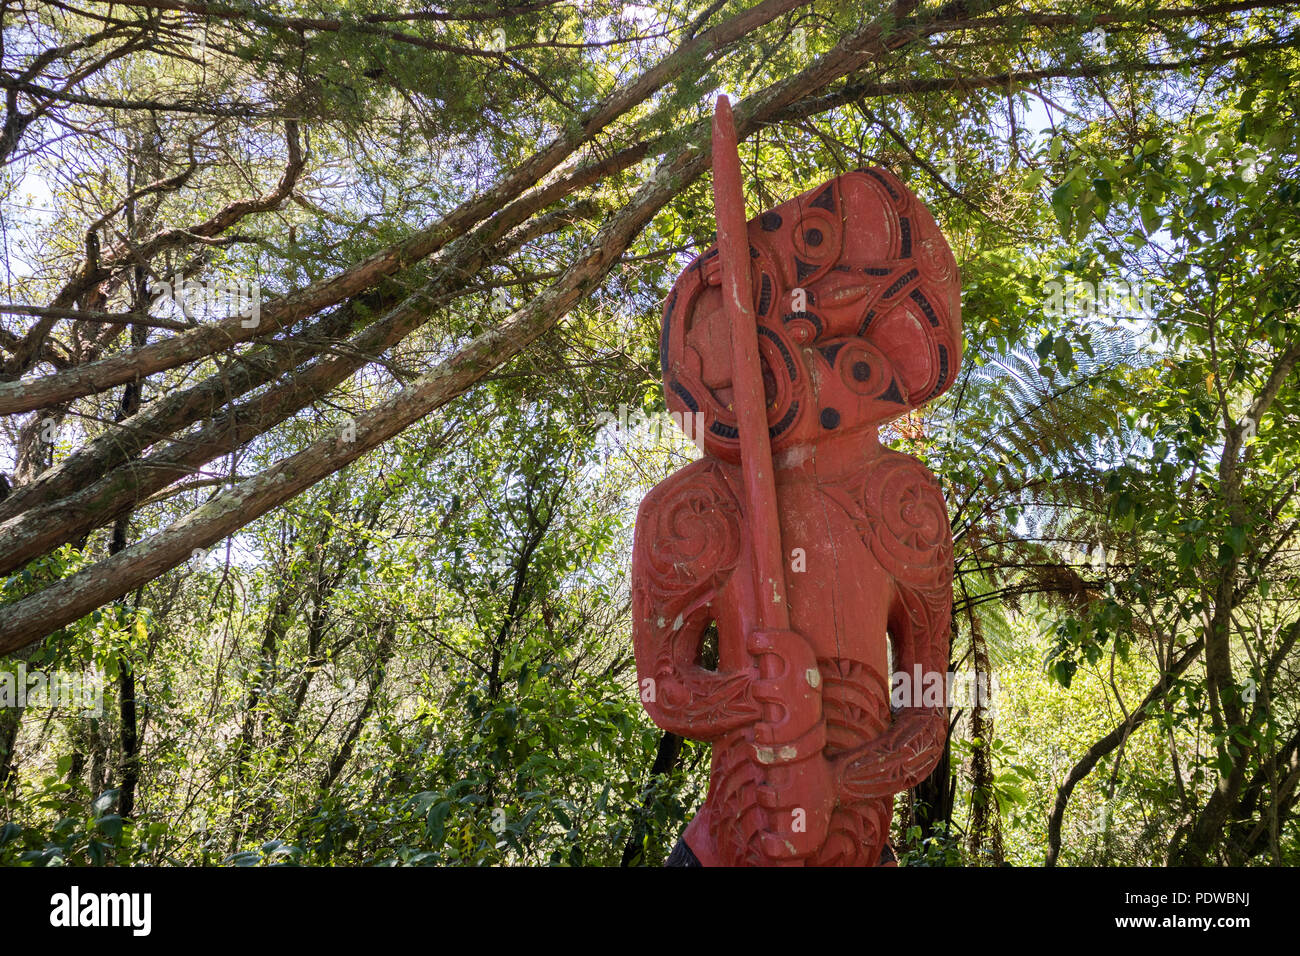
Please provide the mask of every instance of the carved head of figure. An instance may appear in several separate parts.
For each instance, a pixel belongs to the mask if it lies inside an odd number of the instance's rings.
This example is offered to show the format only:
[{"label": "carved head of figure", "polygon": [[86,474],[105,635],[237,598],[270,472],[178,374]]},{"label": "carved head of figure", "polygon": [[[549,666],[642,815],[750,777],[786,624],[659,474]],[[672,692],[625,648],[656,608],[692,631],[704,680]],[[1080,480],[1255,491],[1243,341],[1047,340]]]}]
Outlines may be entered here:
[{"label": "carved head of figure", "polygon": [[[961,359],[959,275],[952,252],[929,211],[896,177],[881,168],[849,172],[761,214],[748,223],[753,291],[773,452],[839,435],[875,432],[880,425],[928,402],[952,385]],[[659,353],[668,407],[677,414],[702,413],[706,453],[732,463],[740,460],[736,421],[732,405],[730,326],[723,307],[716,245],[690,264],[677,279],[665,305]]]}]

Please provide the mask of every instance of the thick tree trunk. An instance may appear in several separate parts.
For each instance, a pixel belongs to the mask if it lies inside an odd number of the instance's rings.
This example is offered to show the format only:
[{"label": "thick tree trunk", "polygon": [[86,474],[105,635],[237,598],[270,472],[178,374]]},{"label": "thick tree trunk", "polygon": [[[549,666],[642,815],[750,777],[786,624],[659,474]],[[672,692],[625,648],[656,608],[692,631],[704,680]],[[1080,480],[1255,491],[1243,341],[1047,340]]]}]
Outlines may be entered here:
[{"label": "thick tree trunk", "polygon": [[[683,745],[683,739],[675,734],[663,731],[658,745],[655,758],[650,769],[646,786],[648,794],[658,778],[670,775],[676,767]],[[623,850],[621,866],[628,867],[645,864],[645,825],[638,820]],[[648,809],[649,795],[642,809]]]}]

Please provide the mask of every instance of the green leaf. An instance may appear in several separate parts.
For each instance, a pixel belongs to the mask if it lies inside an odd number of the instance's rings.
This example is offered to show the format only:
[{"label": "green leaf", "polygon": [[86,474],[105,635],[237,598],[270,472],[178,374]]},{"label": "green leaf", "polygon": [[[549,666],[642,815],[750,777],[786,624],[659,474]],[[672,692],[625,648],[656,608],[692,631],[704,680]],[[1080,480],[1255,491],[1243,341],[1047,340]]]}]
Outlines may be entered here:
[{"label": "green leaf", "polygon": [[451,804],[446,801],[442,801],[430,807],[426,820],[426,833],[434,849],[441,848],[445,839],[445,822],[451,810]]},{"label": "green leaf", "polygon": [[1140,205],[1140,213],[1142,224],[1148,235],[1159,230],[1163,220],[1152,202],[1145,202]]},{"label": "green leaf", "polygon": [[1073,203],[1076,187],[1074,183],[1065,183],[1053,190],[1050,199],[1050,203],[1057,220],[1060,231],[1063,236],[1068,235],[1070,225],[1073,213]]}]

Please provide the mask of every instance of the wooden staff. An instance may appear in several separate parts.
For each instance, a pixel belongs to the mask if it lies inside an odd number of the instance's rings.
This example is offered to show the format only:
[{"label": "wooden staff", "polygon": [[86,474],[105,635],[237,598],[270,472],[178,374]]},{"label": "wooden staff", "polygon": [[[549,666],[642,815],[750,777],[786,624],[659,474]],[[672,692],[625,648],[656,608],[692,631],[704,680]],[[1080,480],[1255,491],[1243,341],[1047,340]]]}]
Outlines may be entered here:
[{"label": "wooden staff", "polygon": [[[725,95],[717,98],[712,128],[713,189],[723,300],[731,331],[733,406],[736,414],[758,602],[758,616],[760,629],[781,630],[789,629],[789,613],[766,402],[761,365],[750,266],[750,245],[748,240],[737,138],[730,102]],[[760,666],[767,678],[779,673],[770,655],[763,655]]]}]

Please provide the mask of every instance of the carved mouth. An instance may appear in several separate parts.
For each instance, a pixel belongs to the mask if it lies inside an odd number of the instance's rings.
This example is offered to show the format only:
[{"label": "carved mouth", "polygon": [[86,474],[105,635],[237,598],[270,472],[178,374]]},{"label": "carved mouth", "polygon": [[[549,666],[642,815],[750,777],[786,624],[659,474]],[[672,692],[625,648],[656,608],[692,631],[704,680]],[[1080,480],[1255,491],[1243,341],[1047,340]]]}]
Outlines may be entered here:
[{"label": "carved mouth", "polygon": [[[762,366],[762,373],[766,404],[768,408],[773,408],[776,404],[778,393],[776,381],[765,360]],[[716,401],[730,412],[734,412],[734,387],[730,383],[709,390]]]}]

